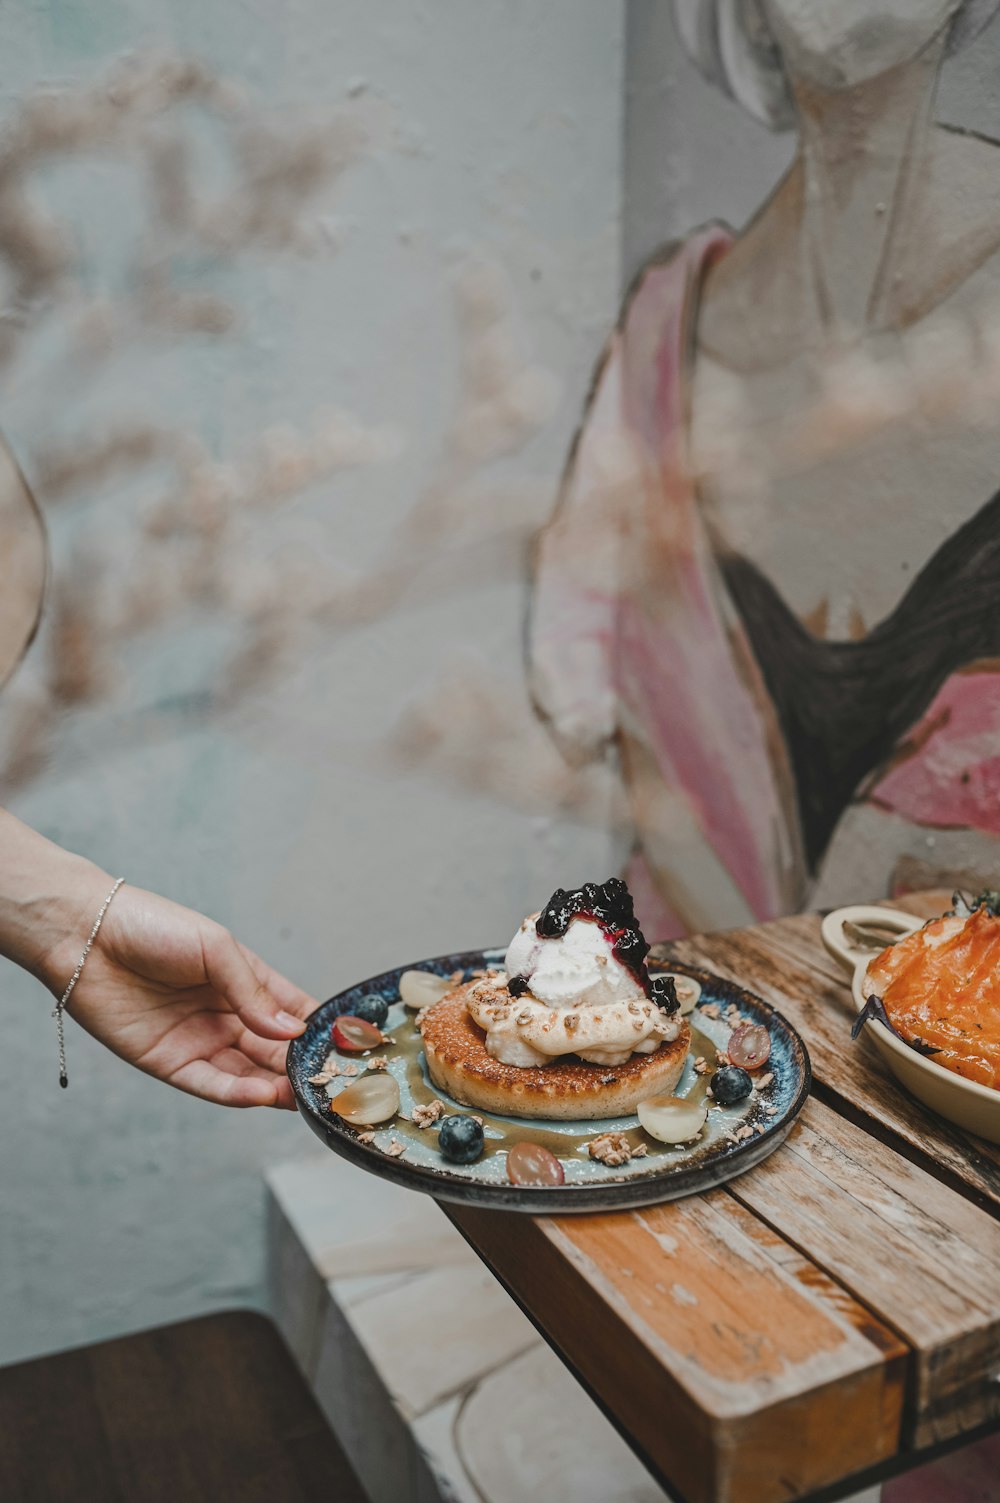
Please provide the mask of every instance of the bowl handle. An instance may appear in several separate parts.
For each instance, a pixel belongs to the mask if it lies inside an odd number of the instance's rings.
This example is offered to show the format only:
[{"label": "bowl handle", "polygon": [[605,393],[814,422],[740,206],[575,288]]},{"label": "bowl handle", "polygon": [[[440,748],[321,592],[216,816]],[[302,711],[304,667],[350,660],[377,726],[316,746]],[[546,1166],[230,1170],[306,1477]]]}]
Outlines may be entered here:
[{"label": "bowl handle", "polygon": [[863,905],[851,905],[834,910],[823,918],[821,926],[821,938],[826,949],[852,976],[860,963],[866,964],[881,950],[878,944],[867,946],[845,932],[845,924],[886,934],[884,947],[895,942],[895,938],[910,934],[923,927],[924,920],[916,916],[883,906]]}]

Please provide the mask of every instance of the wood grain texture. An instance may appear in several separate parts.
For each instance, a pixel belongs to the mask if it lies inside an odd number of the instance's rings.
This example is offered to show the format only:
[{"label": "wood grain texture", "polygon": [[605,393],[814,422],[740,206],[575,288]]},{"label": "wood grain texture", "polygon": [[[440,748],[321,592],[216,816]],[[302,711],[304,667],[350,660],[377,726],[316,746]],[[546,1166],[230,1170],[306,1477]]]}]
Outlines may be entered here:
[{"label": "wood grain texture", "polygon": [[994,1379],[1000,1360],[1000,1223],[834,1112],[814,1101],[808,1104],[781,1153],[729,1186],[730,1193],[850,1289],[854,1296],[903,1338],[911,1351],[911,1404],[904,1441],[922,1448],[1000,1417],[1000,1387]]},{"label": "wood grain texture", "polygon": [[722,1191],[636,1212],[601,1216],[532,1219],[449,1206],[450,1216],[658,1470],[691,1503],[764,1503],[791,1499],[895,1453],[902,1419],[906,1347],[891,1331],[783,1238]]},{"label": "wood grain texture", "polygon": [[848,979],[819,943],[819,918],[809,914],[749,929],[670,943],[655,952],[664,959],[670,955],[706,967],[755,991],[786,1016],[804,1038],[811,1057],[816,1094],[919,1160],[925,1168],[973,1198],[1000,1211],[1000,1147],[975,1138],[932,1114],[899,1086],[869,1040],[862,1036],[855,1044],[849,1039],[853,1010]]},{"label": "wood grain texture", "polygon": [[[757,992],[784,1013],[804,1037],[812,1058],[816,1092],[782,1150],[721,1190],[644,1211],[589,1218],[537,1219],[453,1208],[448,1213],[663,1478],[692,1503],[786,1503],[885,1462],[898,1471],[916,1464],[925,1449],[1000,1419],[1000,1150],[942,1122],[902,1091],[866,1039],[851,1045],[848,979],[820,945],[818,916],[804,915],[749,929],[672,943],[653,952],[701,965]],[[948,894],[919,894],[897,904],[926,918],[944,910]]]},{"label": "wood grain texture", "polygon": [[245,1503],[305,1503],[319,1497],[337,1498],[337,1503],[365,1503],[365,1496],[306,1385],[273,1327],[261,1315],[232,1311],[0,1369],[0,1498],[19,1503]]}]

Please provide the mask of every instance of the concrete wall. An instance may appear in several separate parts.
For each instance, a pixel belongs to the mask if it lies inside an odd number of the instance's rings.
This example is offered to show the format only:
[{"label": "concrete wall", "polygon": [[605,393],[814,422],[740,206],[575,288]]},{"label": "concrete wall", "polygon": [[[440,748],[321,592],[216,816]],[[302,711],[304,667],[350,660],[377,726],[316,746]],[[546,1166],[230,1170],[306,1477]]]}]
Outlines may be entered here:
[{"label": "concrete wall", "polygon": [[[265,429],[335,407],[401,436],[398,455],[314,486],[284,507],[254,515],[233,575],[290,542],[321,568],[364,564],[436,472],[462,379],[453,297],[455,268],[485,251],[506,277],[525,355],[555,375],[553,414],[498,471],[505,485],[530,480],[544,515],[618,291],[623,8],[606,0],[481,0],[371,6],[358,0],[293,0],[288,4],[51,0],[0,14],[1,102],[8,110],[37,84],[89,79],[117,54],[155,42],[194,55],[239,80],[282,121],[350,99],[375,106],[384,136],[314,211],[317,247],[308,259],[255,252],[222,279],[244,314],[230,339],[140,348],[92,387],[10,389],[0,421],[28,465],[55,442],[129,418],[184,423],[219,457],[244,450]],[[463,648],[517,679],[523,586],[509,577],[432,602],[333,642],[312,633],[279,677],[226,712],[199,712],[215,662],[232,644],[210,618],[192,612],[116,652],[112,690],[65,713],[46,768],[8,799],[16,814],[116,873],[212,913],[319,997],[384,966],[456,946],[500,941],[554,885],[606,874],[607,838],[421,778],[392,778],[373,766],[371,752],[406,702]],[[262,1296],[262,1164],[310,1146],[298,1119],[265,1113],[228,1114],[146,1080],[70,1028],[71,1090],[58,1091],[50,1002],[26,976],[2,969],[5,1087],[1,1096],[3,1255],[0,1259],[0,1361],[15,1359]],[[61,165],[38,184],[76,225],[95,295],[113,284],[135,201],[117,166]],[[89,543],[106,551],[121,538],[120,570],[133,569],[132,523],[157,486],[148,473],[84,491],[48,512],[57,576]],[[0,724],[42,687],[44,640],[0,699]]]}]

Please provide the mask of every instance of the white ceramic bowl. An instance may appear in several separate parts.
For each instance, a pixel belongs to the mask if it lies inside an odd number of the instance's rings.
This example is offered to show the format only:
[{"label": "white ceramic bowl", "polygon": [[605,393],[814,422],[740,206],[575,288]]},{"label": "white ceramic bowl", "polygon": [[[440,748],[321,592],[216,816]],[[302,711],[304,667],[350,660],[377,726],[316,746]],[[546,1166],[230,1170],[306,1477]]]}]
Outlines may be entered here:
[{"label": "white ceramic bowl", "polygon": [[[891,1034],[881,1023],[871,1020],[865,1024],[868,1034],[899,1082],[925,1105],[965,1130],[1000,1144],[1000,1091],[967,1079],[937,1064],[932,1056],[922,1055]],[[854,905],[837,909],[822,920],[821,935],[826,949],[851,973],[854,1008],[860,1013],[866,1002],[861,988],[868,965],[879,951],[857,947],[844,934],[845,923],[891,930],[895,934],[906,935],[922,927],[925,920],[887,907]]]}]

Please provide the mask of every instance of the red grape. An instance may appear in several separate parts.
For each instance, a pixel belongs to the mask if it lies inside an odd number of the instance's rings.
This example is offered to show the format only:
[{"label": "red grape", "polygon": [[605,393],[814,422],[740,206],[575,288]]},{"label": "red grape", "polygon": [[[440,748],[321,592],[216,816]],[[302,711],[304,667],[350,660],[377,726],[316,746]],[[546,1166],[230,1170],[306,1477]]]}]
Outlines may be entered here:
[{"label": "red grape", "polygon": [[348,1014],[338,1017],[331,1027],[331,1040],[338,1049],[348,1052],[362,1052],[378,1046],[384,1042],[384,1036],[379,1028],[365,1020]]},{"label": "red grape", "polygon": [[732,1064],[750,1071],[758,1069],[768,1060],[771,1045],[768,1031],[764,1026],[753,1024],[742,1024],[734,1030],[726,1047],[726,1051]]},{"label": "red grape", "polygon": [[562,1162],[545,1147],[531,1142],[520,1142],[508,1151],[506,1165],[508,1178],[516,1185],[524,1187],[548,1187],[564,1184],[565,1176]]}]

